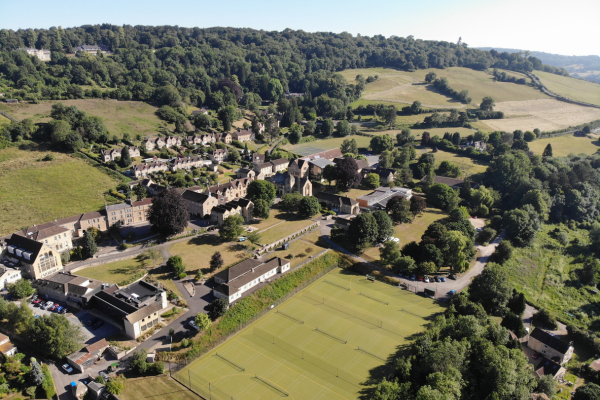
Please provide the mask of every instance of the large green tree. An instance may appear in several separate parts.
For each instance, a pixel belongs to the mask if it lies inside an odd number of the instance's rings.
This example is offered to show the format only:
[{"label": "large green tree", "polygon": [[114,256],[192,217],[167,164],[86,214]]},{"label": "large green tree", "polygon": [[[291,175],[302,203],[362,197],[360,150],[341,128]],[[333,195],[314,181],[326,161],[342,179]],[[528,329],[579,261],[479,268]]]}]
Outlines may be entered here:
[{"label": "large green tree", "polygon": [[93,236],[86,231],[84,233],[82,248],[82,255],[86,258],[91,258],[97,251],[97,245],[95,240]]},{"label": "large green tree", "polygon": [[376,243],[379,234],[377,221],[372,213],[362,213],[355,217],[350,224],[349,231],[353,233],[349,238],[358,250],[362,250]]},{"label": "large green tree", "polygon": [[224,220],[223,225],[219,229],[219,235],[224,239],[228,241],[232,241],[236,239],[243,234],[244,230],[242,225],[244,221],[243,217],[239,215],[231,215]]},{"label": "large green tree", "polygon": [[248,185],[247,192],[247,197],[254,202],[260,199],[266,201],[270,206],[276,196],[276,189],[274,184],[265,180],[254,180]]},{"label": "large green tree", "polygon": [[321,208],[317,198],[312,196],[306,196],[301,199],[298,206],[298,214],[304,218],[310,218],[320,212]]},{"label": "large green tree", "polygon": [[489,262],[483,272],[474,278],[469,289],[469,300],[482,304],[488,313],[495,315],[504,315],[508,302],[512,296],[512,288],[509,282],[507,267]]},{"label": "large green tree", "polygon": [[393,235],[394,231],[393,223],[387,212],[382,210],[377,210],[372,213],[377,223],[378,231],[376,240],[379,244],[385,241]]},{"label": "large green tree", "polygon": [[269,218],[270,212],[270,205],[266,200],[259,198],[254,202],[253,215],[259,218],[265,219]]},{"label": "large green tree", "polygon": [[169,188],[155,196],[148,212],[148,220],[159,233],[165,236],[171,236],[183,232],[187,225],[189,220],[189,214],[186,202],[173,188]]}]

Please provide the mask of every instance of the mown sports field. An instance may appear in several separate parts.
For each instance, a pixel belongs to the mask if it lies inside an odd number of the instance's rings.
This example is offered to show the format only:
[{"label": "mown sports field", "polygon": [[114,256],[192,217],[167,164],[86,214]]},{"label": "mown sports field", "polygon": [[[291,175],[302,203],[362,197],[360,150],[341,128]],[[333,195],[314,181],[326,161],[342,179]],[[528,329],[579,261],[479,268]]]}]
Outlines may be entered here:
[{"label": "mown sports field", "polygon": [[442,307],[432,300],[380,282],[369,282],[365,277],[345,270],[335,269],[216,348],[177,373],[176,378],[199,394],[221,400],[232,399],[278,399],[285,396],[294,399],[353,399],[358,397],[373,369],[381,367],[400,346],[409,342],[407,337],[423,330],[431,316],[442,311]]}]

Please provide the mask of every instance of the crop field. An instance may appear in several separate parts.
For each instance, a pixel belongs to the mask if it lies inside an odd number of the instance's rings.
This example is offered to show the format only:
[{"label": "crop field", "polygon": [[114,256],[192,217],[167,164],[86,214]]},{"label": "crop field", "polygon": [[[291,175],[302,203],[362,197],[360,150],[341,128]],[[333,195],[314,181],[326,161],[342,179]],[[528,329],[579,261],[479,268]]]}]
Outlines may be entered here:
[{"label": "crop field", "polygon": [[567,77],[540,71],[535,71],[535,75],[537,75],[543,84],[551,91],[560,95],[579,101],[600,105],[600,85],[592,82],[578,79],[571,77]]},{"label": "crop field", "polygon": [[427,72],[435,72],[440,77],[447,77],[450,87],[458,91],[468,90],[473,100],[473,105],[477,105],[484,96],[492,96],[496,102],[539,99],[545,99],[549,97],[539,91],[527,86],[504,82],[495,82],[492,75],[481,71],[477,71],[466,68],[454,67],[443,70],[437,69],[428,69],[412,72],[381,68],[359,69],[344,70],[340,72],[349,82],[353,81],[357,75],[361,74],[365,77],[378,75],[381,80],[367,84],[362,99],[371,101],[375,100],[410,104],[416,100],[421,101],[424,107],[450,107],[465,108],[466,106],[443,95],[434,90],[432,86],[423,84]]},{"label": "crop field", "polygon": [[77,100],[43,101],[38,104],[1,105],[0,109],[18,119],[33,118],[34,122],[50,122],[50,111],[53,104],[61,102],[67,106],[75,106],[88,114],[102,118],[111,136],[115,134],[122,137],[124,133],[128,133],[133,137],[138,134],[147,135],[155,135],[160,125],[164,123],[155,114],[157,107],[144,102],[91,99],[77,99]]},{"label": "crop field", "polygon": [[479,122],[485,124],[492,130],[504,131],[511,132],[515,130],[532,131],[537,128],[543,131],[552,131],[579,125],[593,120],[600,119],[600,109],[576,105],[563,102],[553,99],[545,99],[543,100],[511,101],[496,103],[495,111],[502,111],[506,114],[504,119],[485,120]]},{"label": "crop field", "polygon": [[597,138],[593,140],[586,137],[577,137],[570,135],[557,137],[538,139],[532,142],[528,143],[530,150],[534,152],[534,154],[541,155],[548,144],[551,144],[553,151],[553,156],[566,156],[570,154],[593,154],[600,149],[600,142]]},{"label": "crop field", "polygon": [[[0,235],[5,235],[24,227],[39,224],[85,212],[101,209],[105,203],[104,191],[115,187],[118,182],[86,162],[62,153],[47,151],[40,147],[36,147],[32,150],[23,150],[11,148],[0,150]],[[55,159],[51,161],[39,161],[47,154],[52,154]]]},{"label": "crop field", "polygon": [[176,378],[199,394],[216,400],[243,399],[277,399],[283,397],[299,399],[356,399],[374,370],[383,375],[382,367],[398,347],[409,343],[408,337],[425,329],[428,319],[443,309],[434,301],[380,282],[372,283],[363,276],[341,270],[334,270],[285,302],[216,348],[177,373]]}]

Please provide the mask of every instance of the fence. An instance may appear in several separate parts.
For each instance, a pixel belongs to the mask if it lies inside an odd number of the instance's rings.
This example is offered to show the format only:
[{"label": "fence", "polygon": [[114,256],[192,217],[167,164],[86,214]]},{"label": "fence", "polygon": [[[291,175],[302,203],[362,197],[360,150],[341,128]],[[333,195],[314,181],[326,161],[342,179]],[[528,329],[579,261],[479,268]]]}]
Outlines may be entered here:
[{"label": "fence", "polygon": [[303,235],[304,234],[309,233],[315,229],[319,227],[319,223],[317,222],[313,224],[300,230],[274,242],[270,244],[264,245],[261,249],[257,250],[257,254],[262,254],[274,250],[279,246],[294,239]]}]

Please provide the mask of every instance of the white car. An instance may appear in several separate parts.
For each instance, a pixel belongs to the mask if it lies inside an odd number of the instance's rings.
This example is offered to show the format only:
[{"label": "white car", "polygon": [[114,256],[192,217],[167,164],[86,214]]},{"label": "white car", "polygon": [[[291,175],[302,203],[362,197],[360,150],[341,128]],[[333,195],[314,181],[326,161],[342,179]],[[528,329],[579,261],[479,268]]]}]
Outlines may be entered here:
[{"label": "white car", "polygon": [[199,331],[199,327],[196,324],[194,320],[195,319],[193,319],[189,321],[189,326],[193,329],[197,331]]},{"label": "white car", "polygon": [[73,368],[68,364],[63,364],[65,365],[62,365],[63,370],[67,372],[69,374],[73,372]]}]

